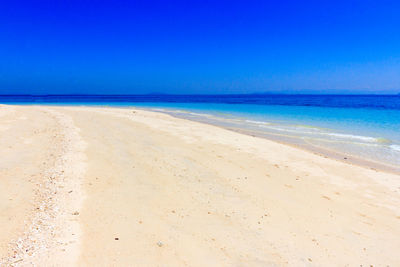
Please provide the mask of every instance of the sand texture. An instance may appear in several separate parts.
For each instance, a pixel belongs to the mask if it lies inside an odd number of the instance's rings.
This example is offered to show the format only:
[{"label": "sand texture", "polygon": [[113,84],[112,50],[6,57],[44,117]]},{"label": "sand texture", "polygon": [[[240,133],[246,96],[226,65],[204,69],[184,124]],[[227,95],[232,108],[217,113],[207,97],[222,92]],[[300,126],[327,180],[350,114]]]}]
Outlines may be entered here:
[{"label": "sand texture", "polygon": [[400,176],[340,162],[289,146],[208,125],[143,110],[93,107],[0,106],[0,266],[278,266],[400,266]]}]

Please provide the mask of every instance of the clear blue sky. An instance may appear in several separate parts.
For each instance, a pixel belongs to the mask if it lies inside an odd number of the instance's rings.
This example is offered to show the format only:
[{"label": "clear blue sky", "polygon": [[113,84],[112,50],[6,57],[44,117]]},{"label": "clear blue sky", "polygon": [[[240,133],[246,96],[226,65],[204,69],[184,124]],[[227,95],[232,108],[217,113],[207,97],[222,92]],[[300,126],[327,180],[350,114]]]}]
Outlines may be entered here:
[{"label": "clear blue sky", "polygon": [[233,1],[99,1],[73,0],[29,1],[6,0],[0,2],[0,94],[67,94],[71,93],[102,94],[128,94],[157,92],[168,93],[241,93],[264,92],[325,93],[400,93],[400,1],[350,1]]}]

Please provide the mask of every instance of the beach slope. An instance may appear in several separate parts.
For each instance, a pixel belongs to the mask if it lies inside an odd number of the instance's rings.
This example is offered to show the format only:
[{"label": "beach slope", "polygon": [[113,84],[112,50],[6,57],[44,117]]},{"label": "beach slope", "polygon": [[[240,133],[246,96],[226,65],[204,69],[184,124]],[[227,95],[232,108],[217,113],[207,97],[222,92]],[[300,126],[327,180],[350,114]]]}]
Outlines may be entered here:
[{"label": "beach slope", "polygon": [[[57,265],[102,266],[358,266],[400,266],[400,176],[353,165],[320,156],[312,153],[264,139],[241,134],[217,127],[142,110],[92,107],[80,107],[0,106],[0,151],[2,155],[0,165],[0,258],[3,263],[49,263]],[[42,228],[39,235],[31,229],[39,215],[43,224],[52,226]],[[39,203],[50,203],[48,211],[37,211]],[[46,199],[37,199],[38,193]],[[24,252],[28,244],[32,249]]]}]

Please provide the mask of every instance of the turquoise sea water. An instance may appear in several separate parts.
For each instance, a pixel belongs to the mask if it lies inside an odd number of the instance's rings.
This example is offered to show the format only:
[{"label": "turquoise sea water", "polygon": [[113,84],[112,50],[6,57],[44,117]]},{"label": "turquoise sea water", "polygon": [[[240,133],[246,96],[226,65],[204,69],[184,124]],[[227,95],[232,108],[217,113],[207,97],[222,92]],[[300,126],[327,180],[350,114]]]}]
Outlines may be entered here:
[{"label": "turquoise sea water", "polygon": [[145,108],[156,111],[168,113],[175,116],[242,130],[269,138],[304,146],[339,152],[362,159],[378,162],[400,170],[400,96],[273,96],[265,95],[263,96],[131,96],[106,97],[102,96],[90,97],[74,97],[68,96],[52,98],[14,99],[10,98],[6,99],[0,97],[0,103],[16,103],[31,104],[36,103],[86,105],[101,105]]},{"label": "turquoise sea water", "polygon": [[362,108],[335,108],[299,106],[270,105],[266,106],[242,104],[183,104],[137,103],[136,106],[148,108],[157,111],[165,112],[176,116],[219,125],[226,127],[243,129],[278,140],[299,145],[306,145],[318,148],[328,149],[334,151],[352,155],[363,159],[375,161],[396,167],[400,166],[400,110],[373,110]]}]

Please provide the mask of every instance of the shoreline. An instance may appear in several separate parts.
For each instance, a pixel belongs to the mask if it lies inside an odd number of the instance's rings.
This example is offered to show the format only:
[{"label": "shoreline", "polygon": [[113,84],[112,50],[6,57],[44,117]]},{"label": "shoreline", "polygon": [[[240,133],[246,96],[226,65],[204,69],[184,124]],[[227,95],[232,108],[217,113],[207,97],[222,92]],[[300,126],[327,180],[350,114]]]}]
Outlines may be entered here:
[{"label": "shoreline", "polygon": [[346,154],[342,152],[338,151],[330,150],[326,148],[319,147],[311,145],[300,145],[293,143],[286,142],[278,139],[278,138],[274,139],[272,134],[268,136],[262,133],[258,133],[237,128],[222,127],[217,125],[215,126],[234,131],[239,133],[266,139],[284,145],[290,146],[298,149],[316,154],[316,155],[334,160],[344,163],[369,169],[377,171],[380,171],[396,175],[400,175],[400,169],[383,163],[365,159],[361,159],[360,157],[350,154]]},{"label": "shoreline", "polygon": [[[158,110],[154,110],[150,108],[144,108],[132,106],[133,107],[125,107],[128,108],[132,108],[144,110],[151,112],[157,112],[169,115],[176,118],[188,120],[215,126],[220,128],[225,129],[242,134],[265,139],[274,142],[284,145],[290,146],[305,151],[313,153],[322,157],[330,158],[330,159],[356,166],[363,167],[368,169],[381,171],[393,174],[400,175],[400,167],[396,167],[382,162],[378,162],[373,160],[367,159],[363,159],[358,156],[351,154],[347,154],[343,152],[321,147],[309,144],[301,144],[294,142],[285,141],[279,138],[277,134],[274,134],[249,130],[249,129],[225,126],[219,124],[204,120],[184,117],[185,116],[180,116],[163,111]],[[115,107],[118,108],[125,108],[123,107]]]},{"label": "shoreline", "polygon": [[[281,135],[241,128],[226,126],[213,122],[200,119],[188,118],[184,116],[180,116],[167,111],[153,109],[149,107],[144,107],[132,105],[133,106],[120,106],[98,105],[74,104],[69,103],[65,104],[55,103],[57,104],[37,104],[1,104],[0,105],[21,106],[67,107],[105,108],[116,109],[135,109],[142,110],[170,115],[172,117],[196,122],[214,126],[242,134],[265,139],[274,142],[296,148],[305,151],[313,153],[322,157],[326,157],[341,162],[373,170],[381,171],[397,175],[400,175],[400,167],[385,163],[370,159],[364,159],[356,155],[323,147],[319,147],[315,145],[306,143],[302,144],[294,141],[292,142],[279,137]],[[295,139],[292,137],[288,137],[284,136],[288,139]]]}]

